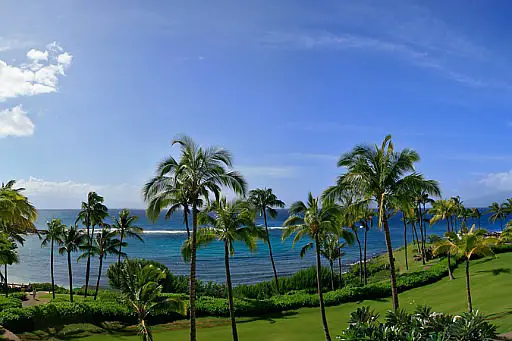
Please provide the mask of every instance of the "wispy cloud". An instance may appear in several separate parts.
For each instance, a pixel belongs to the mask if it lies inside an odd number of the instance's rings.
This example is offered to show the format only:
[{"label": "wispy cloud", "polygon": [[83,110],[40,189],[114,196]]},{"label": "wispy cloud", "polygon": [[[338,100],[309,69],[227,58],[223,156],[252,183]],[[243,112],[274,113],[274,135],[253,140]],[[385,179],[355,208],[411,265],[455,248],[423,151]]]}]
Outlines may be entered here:
[{"label": "wispy cloud", "polygon": [[236,167],[242,174],[248,177],[269,178],[289,178],[297,176],[297,168],[290,166],[251,166],[248,165],[244,166]]},{"label": "wispy cloud", "polygon": [[338,160],[339,156],[330,154],[326,154],[306,153],[288,153],[287,156],[293,159],[300,160],[305,160],[309,161],[314,160],[324,161],[335,162]]},{"label": "wispy cloud", "polygon": [[338,25],[344,29],[332,28],[321,30],[272,31],[267,33],[260,42],[264,47],[309,50],[331,49],[338,50],[351,50],[369,53],[384,54],[411,64],[419,68],[432,71],[452,81],[469,87],[478,88],[512,89],[512,82],[501,72],[492,72],[497,70],[508,71],[506,64],[485,47],[474,42],[469,38],[453,29],[447,24],[439,19],[428,9],[401,1],[367,3],[358,1],[340,3],[338,11],[330,15],[331,20],[337,20]]},{"label": "wispy cloud", "polygon": [[499,155],[494,154],[476,153],[461,153],[457,154],[446,156],[447,159],[460,161],[464,161],[482,163],[486,163],[494,161],[512,161],[512,154],[510,155],[505,154]]},{"label": "wispy cloud", "polygon": [[512,190],[512,170],[506,172],[490,173],[488,174],[480,180],[479,179],[479,184],[482,184],[489,188],[502,191],[508,191]]}]

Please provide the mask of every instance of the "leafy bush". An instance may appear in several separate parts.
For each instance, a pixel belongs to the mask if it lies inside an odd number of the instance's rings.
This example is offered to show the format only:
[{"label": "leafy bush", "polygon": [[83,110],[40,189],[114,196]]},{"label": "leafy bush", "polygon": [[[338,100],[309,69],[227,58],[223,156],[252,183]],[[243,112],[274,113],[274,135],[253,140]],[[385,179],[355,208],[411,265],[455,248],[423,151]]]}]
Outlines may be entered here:
[{"label": "leafy bush", "polygon": [[338,339],[347,341],[364,340],[423,341],[435,340],[444,341],[490,341],[496,337],[496,327],[486,321],[482,315],[477,312],[473,313],[466,313],[460,316],[454,316],[446,314],[432,312],[429,307],[418,307],[414,313],[410,314],[402,310],[387,313],[384,324],[378,321],[379,315],[368,307],[361,307],[351,314],[348,327]]},{"label": "leafy bush", "polygon": [[21,308],[22,306],[22,299],[17,295],[12,294],[8,297],[2,296],[0,296],[0,311],[11,308]]},{"label": "leafy bush", "polygon": [[[31,287],[35,287],[36,291],[50,291],[52,290],[52,286],[51,283],[45,283],[31,283]],[[55,285],[55,292],[60,294],[69,293],[69,290],[61,286]]]}]

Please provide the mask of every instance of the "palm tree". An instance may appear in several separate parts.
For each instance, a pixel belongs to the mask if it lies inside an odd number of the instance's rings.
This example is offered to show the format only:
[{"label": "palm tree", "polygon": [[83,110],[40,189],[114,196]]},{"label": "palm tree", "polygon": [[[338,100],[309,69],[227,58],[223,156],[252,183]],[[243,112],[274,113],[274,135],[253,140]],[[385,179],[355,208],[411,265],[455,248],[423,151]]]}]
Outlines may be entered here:
[{"label": "palm tree", "polygon": [[142,266],[142,264],[126,260],[120,268],[121,278],[120,285],[122,293],[137,316],[138,322],[138,331],[143,341],[153,341],[151,330],[147,322],[148,317],[156,308],[164,308],[168,311],[173,311],[185,315],[186,311],[185,305],[181,300],[174,298],[166,298],[161,295],[162,289],[161,281],[167,276],[164,271],[153,265],[148,265]]},{"label": "palm tree", "polygon": [[500,222],[500,229],[503,230],[503,221],[506,217],[507,213],[506,214],[506,209],[503,204],[500,204],[496,202],[493,202],[489,207],[487,212],[485,213],[492,213],[489,217],[489,222],[493,223],[494,224],[498,219]]},{"label": "palm tree", "polygon": [[426,226],[424,225],[426,221],[424,217],[426,212],[426,205],[429,204],[431,205],[434,201],[429,195],[429,193],[425,192],[420,185],[415,199],[416,203],[417,219],[419,223],[420,232],[421,238],[421,245],[422,263],[425,264],[427,260],[426,247],[426,237],[427,233]]},{"label": "palm tree", "polygon": [[490,256],[494,255],[491,246],[497,243],[496,238],[487,238],[484,236],[486,232],[485,230],[475,230],[475,224],[468,232],[466,228],[461,228],[461,233],[450,232],[446,233],[446,239],[441,242],[434,250],[434,254],[442,254],[447,253],[456,256],[464,257],[466,265],[465,269],[466,275],[466,287],[469,313],[472,313],[472,306],[470,286],[470,280],[469,263],[470,259],[473,254],[477,255]]},{"label": "palm tree", "polygon": [[458,231],[458,219],[461,211],[463,207],[463,201],[462,201],[460,196],[454,196],[450,198],[450,200],[452,204],[452,214],[451,219],[453,219],[452,224],[452,230]]},{"label": "palm tree", "polygon": [[115,238],[118,234],[116,230],[111,230],[107,224],[102,224],[102,230],[94,236],[94,244],[90,247],[86,247],[84,253],[77,259],[79,260],[86,257],[93,256],[99,256],[99,268],[94,297],[96,301],[102,272],[103,261],[106,256],[111,255],[117,255],[125,257],[127,255],[120,252],[121,246],[126,246],[126,242],[121,242],[119,239]]},{"label": "palm tree", "polygon": [[277,294],[279,292],[279,288],[278,277],[272,252],[272,248],[269,233],[268,231],[267,214],[272,218],[275,218],[277,216],[277,212],[274,208],[284,208],[285,203],[277,198],[277,196],[273,193],[271,188],[265,188],[263,189],[257,189],[249,191],[249,200],[250,202],[261,216],[263,216],[265,225],[266,239],[269,251],[270,258],[274,275],[274,280]]},{"label": "palm tree", "polygon": [[148,207],[147,215],[154,221],[162,209],[166,208],[168,203],[164,200],[152,205],[160,197],[165,197],[165,192],[171,196],[181,188],[185,188],[187,202],[192,208],[192,231],[190,239],[191,252],[190,259],[190,291],[189,295],[190,329],[190,341],[196,341],[196,308],[195,304],[196,288],[196,250],[198,222],[197,217],[204,200],[208,200],[211,193],[218,197],[222,186],[229,188],[237,194],[246,195],[246,183],[241,174],[231,169],[232,165],[232,155],[226,150],[214,147],[203,148],[195,143],[191,138],[184,136],[173,140],[172,145],[178,144],[181,148],[181,154],[179,162],[172,156],[165,160],[157,167],[156,174],[145,186],[143,190],[144,198]]},{"label": "palm tree", "polygon": [[339,240],[337,236],[333,234],[327,234],[321,241],[320,252],[323,257],[328,260],[330,269],[331,281],[331,290],[334,290],[334,261],[340,258],[340,252],[341,248]]},{"label": "palm tree", "polygon": [[[108,215],[108,211],[107,207],[103,204],[104,198],[95,192],[89,192],[87,198],[87,202],[82,202],[81,209],[75,222],[75,224],[80,221],[84,224],[87,229],[88,247],[91,248],[92,246],[95,226],[101,224]],[[87,258],[86,272],[85,287],[84,297],[87,297],[89,280],[90,276],[90,260],[91,254]]]},{"label": "palm tree", "polygon": [[65,253],[67,254],[68,268],[69,282],[70,302],[73,302],[73,283],[71,261],[71,253],[76,252],[83,246],[88,244],[89,241],[86,235],[75,225],[65,229],[62,234],[62,243],[58,250],[61,255]]},{"label": "palm tree", "polygon": [[482,228],[481,227],[481,213],[479,209],[477,208],[473,208],[471,209],[472,213],[472,217],[477,220],[478,224],[478,229]]},{"label": "palm tree", "polygon": [[[447,226],[446,234],[452,232],[450,225],[454,205],[453,201],[444,199],[436,200],[432,205],[432,207],[429,212],[432,216],[430,220],[430,224],[432,225],[441,220],[446,220]],[[450,280],[453,280],[454,278],[451,268],[451,257],[450,253],[447,254],[448,268],[448,272]]]},{"label": "palm tree", "polygon": [[[254,224],[254,213],[250,208],[248,203],[239,199],[228,203],[225,197],[222,197],[209,205],[206,211],[200,213],[198,217],[199,224],[206,227],[200,230],[201,237],[198,238],[199,241],[197,247],[206,245],[215,240],[221,241],[224,245],[224,257],[226,277],[226,283],[228,295],[228,304],[231,322],[233,340],[238,341],[238,336],[235,317],[229,257],[235,254],[234,244],[237,240],[243,242],[251,251],[256,249],[256,237],[262,234]],[[185,259],[189,261],[190,252],[188,250],[182,253]]]},{"label": "palm tree", "polygon": [[345,253],[343,250],[348,244],[345,242],[343,242],[338,244],[339,248],[338,249],[338,266],[340,282],[340,288],[344,287],[343,286],[343,282],[342,263],[342,259],[345,255]]},{"label": "palm tree", "polygon": [[138,239],[139,241],[143,242],[141,235],[143,233],[143,229],[141,227],[133,225],[138,219],[138,217],[130,214],[130,211],[126,209],[122,209],[119,213],[119,217],[113,217],[113,222],[112,226],[115,230],[120,239],[119,244],[119,249],[117,253],[118,257],[118,266],[120,266],[121,260],[121,256],[125,255],[122,251],[122,247],[126,245],[125,238],[129,237]]},{"label": "palm tree", "polygon": [[[402,214],[401,221],[403,222],[404,230],[404,251],[406,270],[409,270],[408,263],[408,252],[407,248],[408,244],[407,237],[407,227],[408,223],[412,221],[414,218],[415,213],[414,204],[412,196],[408,193],[402,193],[402,195],[398,197],[394,205],[395,209],[399,210]],[[420,251],[420,246],[418,242],[418,251]]]},{"label": "palm tree", "polygon": [[0,264],[3,264],[5,268],[4,277],[4,284],[5,296],[8,297],[8,291],[7,266],[19,262],[18,255],[16,251],[17,247],[16,243],[5,233],[0,233]]},{"label": "palm tree", "polygon": [[366,204],[362,209],[360,222],[364,228],[364,240],[363,263],[363,273],[364,285],[367,285],[368,276],[367,267],[367,237],[368,233],[373,227],[373,223],[375,211]]},{"label": "palm tree", "polygon": [[512,214],[512,198],[507,198],[505,202],[503,204],[504,210],[507,218],[509,216]]},{"label": "palm tree", "polygon": [[308,237],[312,241],[307,243],[301,250],[301,256],[304,256],[307,251],[314,247],[316,251],[316,260],[317,288],[324,333],[327,341],[331,340],[328,327],[323,299],[321,277],[321,261],[320,257],[321,245],[321,240],[329,233],[335,233],[337,228],[341,223],[341,207],[335,204],[331,200],[327,201],[321,206],[318,198],[314,198],[309,192],[307,203],[300,201],[293,203],[290,207],[289,211],[290,215],[283,224],[284,229],[282,237],[283,241],[294,233],[293,246],[304,237]]},{"label": "palm tree", "polygon": [[50,259],[51,276],[52,294],[54,300],[55,298],[55,293],[54,270],[54,244],[58,245],[62,244],[62,236],[65,226],[60,219],[53,219],[49,222],[47,222],[48,229],[45,231],[41,231],[43,236],[45,236],[41,244],[42,247],[46,247],[49,243],[51,248]]},{"label": "palm tree", "polygon": [[399,306],[394,257],[388,222],[391,215],[391,204],[395,197],[406,191],[416,192],[420,188],[427,193],[434,195],[440,195],[438,182],[430,180],[425,180],[421,174],[415,172],[414,164],[419,161],[419,156],[415,151],[408,149],[396,152],[390,136],[388,134],[380,146],[374,146],[362,145],[354,147],[352,151],[343,155],[338,162],[338,167],[346,168],[346,173],[339,176],[336,184],[326,191],[325,196],[335,199],[348,188],[358,188],[364,197],[370,198],[377,203],[378,211],[378,226],[383,228],[385,237],[390,267],[390,279],[392,292],[393,309],[397,310]]}]

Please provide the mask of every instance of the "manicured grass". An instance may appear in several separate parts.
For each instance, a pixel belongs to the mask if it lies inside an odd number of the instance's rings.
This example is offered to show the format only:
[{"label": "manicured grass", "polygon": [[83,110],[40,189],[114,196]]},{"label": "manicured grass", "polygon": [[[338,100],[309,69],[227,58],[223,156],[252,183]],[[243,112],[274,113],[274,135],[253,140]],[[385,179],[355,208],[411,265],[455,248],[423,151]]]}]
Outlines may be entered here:
[{"label": "manicured grass", "polygon": [[[499,332],[505,332],[512,331],[512,277],[512,253],[498,254],[495,259],[491,258],[476,260],[471,262],[473,304],[475,308],[488,315],[498,327]],[[295,311],[273,316],[239,319],[238,324],[240,339],[248,341],[261,339],[281,341],[288,340],[300,341],[319,340],[323,337],[318,308],[305,308]],[[454,272],[456,279],[451,281],[447,278],[431,285],[410,290],[399,295],[401,307],[410,310],[414,309],[418,304],[428,304],[437,312],[461,313],[466,309],[465,283],[464,270],[462,266]],[[370,305],[383,316],[391,306],[389,298],[384,300],[349,303],[334,307],[327,307],[327,313],[330,330],[333,335],[339,334],[345,327],[350,313],[359,306]],[[203,341],[214,340],[228,340],[231,336],[227,319],[215,318],[199,318],[198,339]],[[165,325],[155,326],[154,331],[155,340],[188,340],[188,326],[185,320]],[[131,329],[124,333],[113,332],[93,335],[83,339],[89,341],[112,340],[138,340]],[[96,329],[94,333],[100,332]]]}]

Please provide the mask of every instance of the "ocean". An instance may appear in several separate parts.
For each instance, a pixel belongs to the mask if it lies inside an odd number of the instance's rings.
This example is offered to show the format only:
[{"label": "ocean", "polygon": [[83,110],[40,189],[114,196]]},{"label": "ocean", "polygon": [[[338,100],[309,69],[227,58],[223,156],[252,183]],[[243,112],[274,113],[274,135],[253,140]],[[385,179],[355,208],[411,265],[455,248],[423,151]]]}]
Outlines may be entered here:
[{"label": "ocean", "polygon": [[[184,275],[188,274],[189,265],[182,260],[180,253],[180,247],[186,236],[183,218],[180,212],[167,221],[162,217],[153,224],[145,215],[144,210],[131,210],[131,213],[139,217],[137,225],[144,229],[143,242],[133,239],[127,240],[129,246],[124,250],[130,258],[145,258],[163,263],[175,274]],[[18,248],[20,263],[8,267],[8,278],[10,283],[50,282],[50,248],[41,248],[41,242],[36,235],[28,235],[24,244]],[[252,253],[242,244],[235,244],[235,255],[230,259],[233,284],[253,283],[272,279],[272,272],[266,244],[258,241],[258,249]],[[301,247],[308,241],[303,241],[292,247],[291,240],[281,241],[281,225],[288,216],[287,210],[279,210],[276,219],[269,220],[270,234],[277,270],[280,276],[290,275],[300,269],[314,265],[314,255],[313,251],[301,259],[299,255]],[[206,281],[225,282],[225,275],[223,253],[223,243],[216,242],[198,251],[197,275],[200,279]],[[60,218],[64,224],[74,224],[78,210],[39,210],[39,216],[36,225],[38,229],[46,229],[46,222],[54,218]],[[368,257],[385,252],[384,233],[375,227],[368,234]],[[65,256],[56,254],[54,264],[56,284],[68,286],[67,261]],[[389,220],[393,248],[400,247],[403,243],[403,226],[398,215]],[[74,287],[82,286],[85,280],[85,260],[77,261],[78,254],[74,254],[72,263]],[[354,245],[345,249],[346,255],[343,260],[345,266],[359,260],[358,247]],[[444,234],[447,223],[441,222],[429,228],[428,234]],[[104,263],[102,284],[107,285],[106,271],[108,265],[116,261],[115,256],[108,256]],[[91,283],[95,284],[98,271],[98,260],[93,258],[91,270]],[[499,230],[499,224],[491,225],[487,222],[487,216],[483,215],[481,220],[483,228],[490,230]],[[120,210],[113,209],[108,212],[115,217]],[[257,224],[263,224],[263,219],[258,217]],[[363,240],[363,230],[360,230],[360,239]],[[413,241],[410,234],[408,240]]]}]

